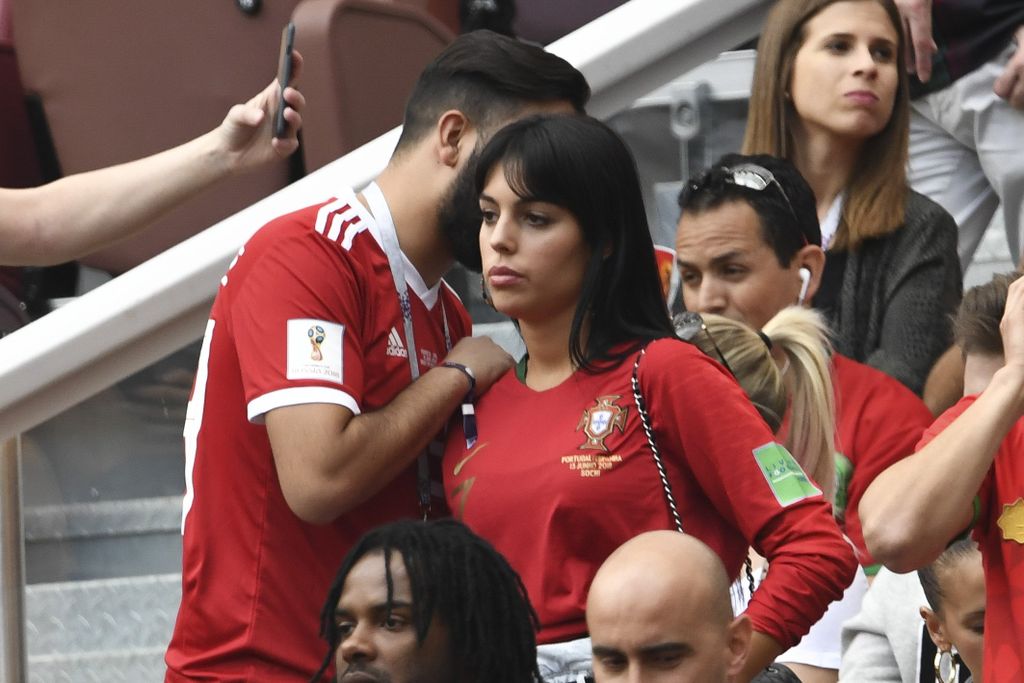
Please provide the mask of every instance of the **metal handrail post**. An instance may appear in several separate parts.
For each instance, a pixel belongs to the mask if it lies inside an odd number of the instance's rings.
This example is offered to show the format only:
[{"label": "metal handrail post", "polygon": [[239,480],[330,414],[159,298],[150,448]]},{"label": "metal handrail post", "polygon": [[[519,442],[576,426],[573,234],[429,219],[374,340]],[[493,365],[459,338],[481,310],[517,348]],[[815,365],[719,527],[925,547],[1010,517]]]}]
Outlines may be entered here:
[{"label": "metal handrail post", "polygon": [[22,484],[21,474],[20,438],[16,436],[2,444],[0,451],[0,680],[12,683],[26,681],[26,663],[24,601],[24,556],[21,493]]}]

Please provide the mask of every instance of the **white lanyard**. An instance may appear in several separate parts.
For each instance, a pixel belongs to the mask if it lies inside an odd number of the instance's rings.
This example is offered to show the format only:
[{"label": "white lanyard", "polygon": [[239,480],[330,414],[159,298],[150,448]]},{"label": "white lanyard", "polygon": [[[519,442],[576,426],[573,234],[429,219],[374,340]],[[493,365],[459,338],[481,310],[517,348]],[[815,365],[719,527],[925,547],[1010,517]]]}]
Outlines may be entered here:
[{"label": "white lanyard", "polygon": [[[419,379],[420,371],[417,356],[418,350],[415,341],[411,302],[405,272],[405,261],[399,245],[393,219],[385,198],[378,185],[374,182],[365,187],[362,193],[377,225],[382,247],[389,264],[402,313],[406,345],[412,381]],[[429,512],[431,499],[429,465],[426,450],[418,457],[418,492],[421,511],[425,519]],[[446,351],[450,351],[452,346],[448,323],[443,298],[439,298],[441,304]]]}]

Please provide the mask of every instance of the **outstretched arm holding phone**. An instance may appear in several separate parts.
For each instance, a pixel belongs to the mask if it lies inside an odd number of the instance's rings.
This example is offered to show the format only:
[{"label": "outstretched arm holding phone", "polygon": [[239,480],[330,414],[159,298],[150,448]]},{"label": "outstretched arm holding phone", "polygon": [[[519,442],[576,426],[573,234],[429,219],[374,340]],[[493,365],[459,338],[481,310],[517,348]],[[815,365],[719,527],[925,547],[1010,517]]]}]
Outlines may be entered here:
[{"label": "outstretched arm holding phone", "polygon": [[[226,177],[290,156],[298,147],[296,133],[301,126],[305,97],[291,86],[284,90],[286,131],[283,137],[273,137],[273,123],[280,94],[277,79],[246,103],[233,106],[218,127],[182,145],[136,161],[66,177],[42,186],[24,189],[0,189],[0,265],[49,265],[78,258],[138,232],[177,204]],[[292,73],[295,77],[301,69],[302,57],[293,51]]]}]

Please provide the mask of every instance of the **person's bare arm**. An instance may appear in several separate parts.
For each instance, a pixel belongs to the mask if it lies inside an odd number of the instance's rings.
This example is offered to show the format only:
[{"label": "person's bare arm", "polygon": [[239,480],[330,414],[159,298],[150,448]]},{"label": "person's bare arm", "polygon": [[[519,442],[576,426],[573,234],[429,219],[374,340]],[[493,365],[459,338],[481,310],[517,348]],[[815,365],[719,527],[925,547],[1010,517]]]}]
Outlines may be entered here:
[{"label": "person's bare arm", "polygon": [[909,71],[916,74],[921,82],[926,82],[930,79],[932,67],[932,58],[937,49],[932,33],[932,0],[895,0],[896,4],[904,23],[905,30],[906,64]]},{"label": "person's bare arm", "polygon": [[761,632],[753,631],[749,651],[746,660],[737,680],[749,682],[775,660],[784,650],[773,637]]},{"label": "person's bare arm", "polygon": [[[33,189],[0,189],[0,265],[49,265],[78,258],[138,232],[174,206],[228,176],[289,156],[299,145],[295,134],[301,126],[305,100],[299,91],[290,87],[285,90],[288,137],[273,138],[272,121],[277,101],[278,86],[276,80],[245,104],[234,105],[218,128],[176,147],[136,161],[70,176]],[[300,71],[301,57],[295,53],[295,72]]]},{"label": "person's bare arm", "polygon": [[[461,402],[469,386],[468,378],[457,369],[438,366],[425,373],[384,408],[355,416],[348,410],[339,406],[320,404],[297,405],[275,409],[266,414],[266,424],[284,497],[294,513],[308,523],[327,523],[355,507],[379,491],[413,461],[443,427]],[[475,373],[477,394],[483,392],[513,365],[512,358],[487,338],[466,338],[457,343],[446,359],[469,367]]]},{"label": "person's bare arm", "polygon": [[894,464],[877,477],[862,497],[859,508],[866,543],[873,556],[894,572],[908,572],[933,561],[957,533],[963,531],[971,521],[973,500],[982,484],[1003,439],[1024,412],[1024,280],[1017,280],[1010,287],[1006,308],[1000,327],[1004,345],[1005,363],[994,375],[987,388],[971,406],[917,453]]}]

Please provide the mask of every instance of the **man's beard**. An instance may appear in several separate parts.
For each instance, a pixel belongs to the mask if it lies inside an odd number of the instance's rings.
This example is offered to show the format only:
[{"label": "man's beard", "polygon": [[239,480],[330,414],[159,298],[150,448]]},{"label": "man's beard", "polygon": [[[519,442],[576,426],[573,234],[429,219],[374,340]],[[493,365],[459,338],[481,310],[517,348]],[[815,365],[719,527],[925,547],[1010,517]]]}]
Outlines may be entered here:
[{"label": "man's beard", "polygon": [[475,178],[480,152],[479,146],[452,183],[447,194],[438,208],[438,218],[440,229],[447,241],[455,259],[466,268],[474,272],[481,272],[482,266],[479,242],[479,234],[482,218],[479,206],[479,200],[475,185]]}]

